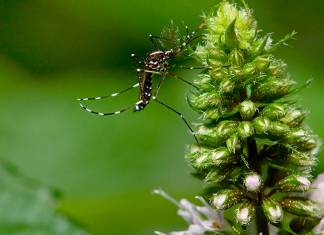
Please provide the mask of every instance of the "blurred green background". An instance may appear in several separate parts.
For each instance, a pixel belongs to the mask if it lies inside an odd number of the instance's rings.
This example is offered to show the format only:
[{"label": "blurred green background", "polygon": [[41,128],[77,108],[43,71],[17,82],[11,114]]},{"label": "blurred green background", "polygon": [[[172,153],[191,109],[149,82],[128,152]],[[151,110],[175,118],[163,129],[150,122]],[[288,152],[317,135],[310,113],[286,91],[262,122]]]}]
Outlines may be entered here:
[{"label": "blurred green background", "polygon": [[[185,225],[176,215],[174,207],[163,199],[149,194],[153,189],[159,187],[178,197],[190,197],[202,190],[202,184],[189,175],[190,171],[183,157],[186,143],[193,142],[185,126],[177,116],[153,103],[143,113],[128,113],[118,116],[102,118],[90,115],[79,108],[75,98],[115,92],[135,82],[136,76],[129,55],[134,52],[142,56],[153,48],[146,36],[150,33],[157,34],[172,19],[180,25],[184,22],[193,28],[199,26],[201,13],[216,5],[218,1],[206,0],[195,1],[181,0],[118,0],[55,0],[51,1],[35,0],[0,0],[0,124],[0,156],[15,163],[25,175],[36,179],[42,183],[60,189],[64,194],[59,209],[81,222],[91,232],[98,235],[115,234],[148,235],[154,230],[168,231],[172,229],[179,229]],[[307,122],[324,140],[323,110],[324,106],[324,29],[324,0],[305,1],[283,0],[264,1],[250,0],[249,5],[254,8],[260,27],[267,32],[275,32],[273,36],[276,40],[294,29],[298,31],[297,40],[290,43],[289,47],[280,49],[276,54],[288,63],[292,77],[301,83],[310,78],[315,78],[313,85],[301,94],[300,103],[312,111]],[[196,116],[189,109],[185,101],[185,94],[189,88],[176,81],[169,80],[162,88],[161,99],[180,110],[193,121]],[[92,104],[99,110],[110,110],[130,104],[136,100],[138,94],[134,92],[114,100]],[[324,171],[324,158],[316,171]],[[184,73],[187,78],[194,77],[193,73]]]}]

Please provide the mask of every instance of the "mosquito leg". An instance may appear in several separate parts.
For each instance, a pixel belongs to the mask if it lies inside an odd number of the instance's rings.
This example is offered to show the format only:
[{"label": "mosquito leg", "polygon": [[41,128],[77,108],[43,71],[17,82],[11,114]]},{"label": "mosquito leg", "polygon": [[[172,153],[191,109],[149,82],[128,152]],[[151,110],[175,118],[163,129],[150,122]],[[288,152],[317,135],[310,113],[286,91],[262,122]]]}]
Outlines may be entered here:
[{"label": "mosquito leg", "polygon": [[82,103],[80,101],[80,104],[81,108],[82,108],[88,112],[96,115],[103,116],[107,116],[120,114],[128,110],[134,106],[130,106],[114,112],[110,112],[102,113],[104,112],[99,112],[92,110],[86,106]]},{"label": "mosquito leg", "polygon": [[154,98],[155,96],[155,98],[159,96],[160,89],[162,85],[165,80],[165,76],[162,76],[158,84],[155,94]]},{"label": "mosquito leg", "polygon": [[155,97],[152,97],[154,98],[152,99],[161,105],[177,114],[183,121],[189,129],[191,133],[194,137],[194,138],[198,145],[199,145],[199,142],[197,137],[194,132],[189,123],[183,115],[179,112],[173,108],[159,100]]},{"label": "mosquito leg", "polygon": [[134,88],[137,88],[139,85],[139,83],[137,83],[123,90],[116,93],[110,94],[111,95],[107,95],[95,97],[80,98],[76,100],[80,101],[97,100],[105,99],[111,97],[115,97],[130,90]]},{"label": "mosquito leg", "polygon": [[207,67],[203,66],[197,67],[190,66],[190,67],[183,66],[179,66],[180,69],[197,70],[196,69],[198,70],[203,69],[211,69],[211,67]]},{"label": "mosquito leg", "polygon": [[161,73],[159,72],[154,71],[150,70],[142,69],[137,69],[138,74],[139,73],[143,72],[148,73],[159,75],[161,75]]},{"label": "mosquito leg", "polygon": [[144,64],[144,58],[141,57],[136,55],[137,54],[131,54],[131,57],[133,61],[138,63],[139,64]]},{"label": "mosquito leg", "polygon": [[192,83],[176,75],[172,75],[172,77],[173,77],[191,86],[198,90],[200,89]]}]

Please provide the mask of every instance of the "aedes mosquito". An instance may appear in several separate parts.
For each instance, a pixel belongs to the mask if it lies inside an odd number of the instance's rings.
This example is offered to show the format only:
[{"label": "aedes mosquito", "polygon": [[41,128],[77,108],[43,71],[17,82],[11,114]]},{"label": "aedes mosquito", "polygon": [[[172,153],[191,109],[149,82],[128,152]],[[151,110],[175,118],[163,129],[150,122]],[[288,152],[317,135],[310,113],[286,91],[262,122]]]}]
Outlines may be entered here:
[{"label": "aedes mosquito", "polygon": [[[82,108],[88,112],[94,114],[101,116],[117,115],[131,109],[135,112],[141,111],[148,105],[151,100],[155,101],[161,105],[177,114],[182,119],[193,135],[198,144],[198,140],[193,130],[184,116],[179,112],[170,106],[158,99],[159,92],[162,84],[167,76],[176,78],[196,88],[193,84],[170,72],[175,66],[173,60],[189,48],[187,47],[195,40],[201,36],[196,35],[194,31],[190,32],[186,25],[186,35],[183,37],[180,36],[178,28],[171,24],[171,26],[164,29],[160,36],[149,35],[149,38],[154,47],[154,51],[147,54],[146,58],[142,58],[134,54],[131,54],[132,59],[138,63],[141,67],[136,69],[138,79],[137,83],[125,89],[113,94],[95,97],[82,98],[78,99]],[[113,112],[100,112],[92,110],[82,103],[82,101],[99,100],[117,96],[139,86],[139,96],[138,100],[135,104]],[[155,75],[159,75],[160,79],[155,91],[153,95],[153,82],[152,80]],[[187,69],[205,69],[198,67],[180,67]],[[163,49],[164,48],[170,48],[168,49]]]}]

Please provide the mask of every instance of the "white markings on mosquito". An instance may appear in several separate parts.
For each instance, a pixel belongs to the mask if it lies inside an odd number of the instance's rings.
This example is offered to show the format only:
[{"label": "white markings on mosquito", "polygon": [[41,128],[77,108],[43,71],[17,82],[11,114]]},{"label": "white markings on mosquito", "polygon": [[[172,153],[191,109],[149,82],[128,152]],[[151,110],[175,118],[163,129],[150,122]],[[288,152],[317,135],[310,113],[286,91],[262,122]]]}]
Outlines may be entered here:
[{"label": "white markings on mosquito", "polygon": [[139,83],[136,84],[131,87],[135,88],[139,86]]},{"label": "white markings on mosquito", "polygon": [[101,97],[95,97],[95,100],[99,100],[103,98]]},{"label": "white markings on mosquito", "polygon": [[114,114],[120,114],[121,112],[122,111],[118,111],[114,112]]},{"label": "white markings on mosquito", "polygon": [[98,115],[103,116],[106,114],[99,112],[98,111]]},{"label": "white markings on mosquito", "polygon": [[110,95],[113,97],[118,96],[120,94],[118,93],[114,93]]}]

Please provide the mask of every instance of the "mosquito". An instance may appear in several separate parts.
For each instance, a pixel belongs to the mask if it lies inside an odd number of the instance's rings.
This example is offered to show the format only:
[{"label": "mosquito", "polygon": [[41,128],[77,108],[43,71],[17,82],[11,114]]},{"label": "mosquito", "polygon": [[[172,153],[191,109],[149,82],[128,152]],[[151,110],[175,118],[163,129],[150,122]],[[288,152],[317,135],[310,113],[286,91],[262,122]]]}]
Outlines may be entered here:
[{"label": "mosquito", "polygon": [[[172,24],[163,30],[160,36],[149,35],[149,38],[154,47],[154,51],[147,54],[145,58],[143,58],[132,53],[130,57],[142,67],[136,69],[138,82],[131,86],[125,89],[113,94],[95,97],[79,98],[80,106],[85,110],[90,113],[101,116],[107,116],[120,114],[131,109],[135,112],[143,111],[147,105],[152,101],[154,101],[178,115],[187,126],[194,137],[196,142],[199,143],[197,138],[187,119],[180,112],[158,99],[161,86],[167,77],[175,78],[196,88],[195,85],[173,73],[171,71],[175,66],[174,60],[187,50],[190,44],[200,37],[193,30],[191,33],[186,25],[186,35],[181,37],[178,28]],[[116,97],[135,88],[139,88],[139,94],[138,101],[134,104],[113,112],[101,112],[95,111],[87,107],[82,101],[100,100],[112,97]],[[155,91],[153,91],[153,79],[156,75],[160,78]],[[205,69],[198,67],[179,67],[186,69]],[[168,49],[162,49],[164,48],[170,48]]]}]

